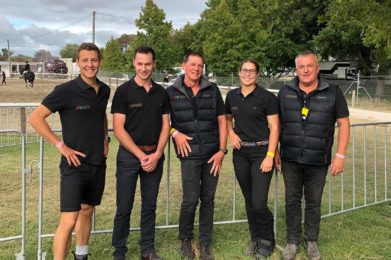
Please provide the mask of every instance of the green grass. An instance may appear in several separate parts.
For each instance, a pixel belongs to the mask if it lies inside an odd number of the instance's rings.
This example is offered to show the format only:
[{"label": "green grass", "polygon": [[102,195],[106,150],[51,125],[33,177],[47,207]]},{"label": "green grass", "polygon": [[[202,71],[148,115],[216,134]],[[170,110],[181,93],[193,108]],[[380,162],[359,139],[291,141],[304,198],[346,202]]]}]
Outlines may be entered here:
[{"label": "green grass", "polygon": [[[319,247],[325,259],[390,259],[391,202],[324,219],[321,225]],[[21,146],[0,148],[0,168],[2,180],[0,184],[0,220],[0,237],[14,236],[20,234],[21,186]],[[364,169],[367,168],[367,204],[375,201],[374,184],[376,180],[379,187],[384,187],[384,144],[380,142],[385,138],[383,129],[372,130],[368,128],[366,133],[368,144],[365,148],[362,144],[363,129],[355,129],[355,147],[360,153],[356,152],[354,173],[357,182],[355,190],[356,206],[364,205],[363,189]],[[44,164],[44,184],[43,233],[53,234],[58,224],[59,210],[59,153],[50,145],[45,143]],[[213,247],[217,259],[252,259],[243,257],[243,252],[249,240],[247,223],[235,224],[215,225],[214,230]],[[37,164],[33,164],[33,172],[31,183],[28,175],[26,188],[27,204],[27,236],[26,259],[37,259],[38,187],[39,182]],[[102,203],[97,209],[96,230],[111,229],[115,210],[115,159],[118,143],[112,138],[110,155],[108,160],[107,181]],[[232,209],[233,171],[231,153],[225,158],[216,196],[215,221],[233,220]],[[170,203],[168,219],[169,226],[178,223],[179,211],[182,191],[181,186],[179,161],[172,156],[170,174]],[[157,229],[156,234],[156,247],[160,255],[165,259],[178,259],[179,242],[177,238],[177,228]],[[90,250],[92,259],[110,259],[112,251],[111,244],[111,234],[96,234],[91,237]],[[353,188],[351,184],[353,176],[352,157],[351,151],[347,158],[344,176],[344,209],[352,207]],[[277,241],[279,245],[284,246],[285,227],[282,177],[279,177],[278,196]],[[160,189],[157,213],[157,225],[164,225],[166,220],[165,214],[167,173],[166,166]],[[341,184],[340,176],[331,178],[331,212],[340,211]],[[0,259],[14,259],[14,254],[20,251],[21,241],[0,242]],[[131,232],[128,243],[129,250],[128,259],[139,259],[138,232]],[[140,198],[138,190],[130,223],[133,228],[139,226],[140,218]],[[27,166],[30,167],[30,162],[39,159],[39,144],[27,144]],[[237,184],[236,209],[236,219],[246,219],[241,192]],[[329,189],[326,183],[323,200],[322,211],[326,215],[329,210]],[[47,259],[52,259],[51,244],[53,238],[43,238],[43,251],[47,252]],[[274,194],[274,181],[272,181],[269,198],[271,208],[273,208]],[[369,140],[376,134],[378,139],[376,146],[377,157],[374,161],[374,142]],[[377,188],[377,200],[383,199],[385,195],[384,189]],[[276,250],[271,259],[279,259],[282,253]],[[305,251],[301,249],[298,259],[306,259]],[[388,140],[387,158],[391,155],[390,137]],[[364,167],[364,150],[367,155],[366,167]],[[387,171],[388,183],[391,183],[391,174]],[[391,197],[391,189],[388,185],[387,197]],[[387,170],[391,168],[391,159],[388,160]],[[376,177],[374,171],[376,165]]]}]

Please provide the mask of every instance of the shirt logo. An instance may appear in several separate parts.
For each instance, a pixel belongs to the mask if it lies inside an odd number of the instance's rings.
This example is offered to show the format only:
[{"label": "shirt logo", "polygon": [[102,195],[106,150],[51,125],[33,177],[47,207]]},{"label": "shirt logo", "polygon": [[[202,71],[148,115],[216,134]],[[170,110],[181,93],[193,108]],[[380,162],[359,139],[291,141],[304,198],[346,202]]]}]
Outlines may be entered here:
[{"label": "shirt logo", "polygon": [[182,95],[176,95],[171,98],[174,100],[181,99],[185,99],[186,97]]},{"label": "shirt logo", "polygon": [[129,104],[129,108],[142,108],[142,103],[136,103],[134,104]]},{"label": "shirt logo", "polygon": [[289,99],[287,98],[291,99],[291,98],[295,99],[298,97],[295,95],[288,94],[285,96],[285,98]]},{"label": "shirt logo", "polygon": [[231,110],[235,111],[238,110],[238,106],[233,106],[232,105]]},{"label": "shirt logo", "polygon": [[86,110],[91,109],[91,106],[89,105],[78,105],[80,106],[76,106],[75,109],[77,111]]}]

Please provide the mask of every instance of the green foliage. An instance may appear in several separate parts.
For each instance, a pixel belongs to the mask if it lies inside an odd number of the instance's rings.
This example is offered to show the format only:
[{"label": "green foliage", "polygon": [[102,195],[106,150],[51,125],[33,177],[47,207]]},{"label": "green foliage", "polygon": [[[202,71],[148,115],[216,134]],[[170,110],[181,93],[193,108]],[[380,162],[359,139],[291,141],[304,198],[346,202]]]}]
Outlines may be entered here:
[{"label": "green foliage", "polygon": [[163,10],[159,8],[152,0],[146,0],[144,8],[142,7],[140,15],[136,22],[138,29],[137,35],[131,45],[131,50],[126,52],[126,59],[133,59],[133,50],[139,46],[144,45],[152,47],[156,53],[157,70],[161,71],[164,70],[169,70],[175,65],[179,58],[178,53],[178,49],[174,44],[172,23],[167,21]]},{"label": "green foliage", "polygon": [[131,44],[135,37],[135,35],[131,34],[122,34],[117,40],[119,45],[122,52],[125,52],[126,49],[130,47]]},{"label": "green foliage", "polygon": [[76,60],[77,50],[79,46],[78,44],[66,44],[62,50],[60,52],[61,58],[72,58],[73,62],[77,61]]},{"label": "green foliage", "polygon": [[391,40],[389,36],[391,33],[391,22],[388,15],[391,11],[391,4],[389,1],[361,0],[348,0],[344,1],[332,0],[328,6],[325,14],[318,19],[327,25],[313,41],[324,57],[332,56],[341,59],[358,59],[363,72],[366,74],[370,73],[374,64],[380,65],[379,69],[384,73],[391,65]]},{"label": "green foliage", "polygon": [[244,58],[253,58],[260,62],[262,74],[267,77],[276,77],[286,68],[292,67],[294,58],[298,51],[309,48],[309,40],[321,29],[317,25],[317,16],[324,11],[327,1],[307,1],[299,2],[295,1],[271,0],[211,0],[207,2],[208,8],[194,27],[200,29],[194,38],[193,46],[200,47],[204,52],[209,69],[218,74],[226,74],[237,71],[238,66]]},{"label": "green foliage", "polygon": [[[1,49],[2,53],[0,53],[0,61],[8,61],[8,55],[9,53],[7,48],[3,48]],[[10,53],[11,57],[13,54],[13,53],[11,50]]]},{"label": "green foliage", "polygon": [[151,0],[146,0],[145,5],[141,10],[140,15],[136,22],[138,29],[137,35],[133,41],[129,35],[123,35],[119,40],[121,48],[126,58],[126,69],[131,69],[131,62],[134,49],[140,45],[148,45],[155,49],[157,57],[157,69],[169,71],[180,62],[182,55],[190,50],[201,52],[205,55],[207,70],[216,74],[228,74],[236,72],[241,61],[246,58],[252,58],[260,62],[261,74],[266,77],[279,77],[284,70],[294,67],[294,58],[298,52],[307,49],[312,49],[320,53],[323,59],[327,59],[331,57],[342,60],[358,60],[363,72],[367,75],[378,64],[378,73],[384,74],[391,66],[391,22],[389,15],[391,11],[391,1],[363,0],[306,0],[302,1],[288,0],[210,0],[206,1],[206,8],[201,17],[195,24],[187,24],[178,30],[173,30],[171,22],[166,20],[166,14]]},{"label": "green foliage", "polygon": [[[30,61],[32,60],[32,57],[20,54],[19,54],[15,56],[11,56],[11,61],[19,62]],[[7,59],[8,61],[8,58]]]},{"label": "green foliage", "polygon": [[120,48],[118,41],[116,39],[113,39],[109,40],[103,53],[103,60],[102,67],[104,71],[109,72],[113,72],[119,75],[118,73],[123,72],[124,72],[124,65],[125,67],[124,57]]}]

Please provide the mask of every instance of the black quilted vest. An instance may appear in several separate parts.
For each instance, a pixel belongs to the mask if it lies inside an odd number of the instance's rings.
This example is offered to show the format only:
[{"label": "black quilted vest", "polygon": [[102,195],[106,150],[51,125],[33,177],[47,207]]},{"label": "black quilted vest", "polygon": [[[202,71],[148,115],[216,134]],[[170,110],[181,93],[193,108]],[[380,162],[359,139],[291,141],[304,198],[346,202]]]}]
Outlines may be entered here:
[{"label": "black quilted vest", "polygon": [[281,156],[284,161],[293,161],[298,163],[314,165],[329,165],[331,160],[331,150],[334,139],[334,133],[336,120],[335,116],[336,86],[332,86],[325,82],[320,77],[318,88],[307,96],[307,105],[309,112],[306,120],[302,120],[301,112],[303,101],[298,86],[298,79],[296,78],[282,87],[278,95],[280,110],[281,129],[280,144]]},{"label": "black quilted vest", "polygon": [[215,84],[211,83],[204,78],[201,78],[200,89],[196,97],[196,105],[193,109],[190,99],[185,90],[183,84],[183,76],[177,78],[176,82],[170,87],[167,90],[170,99],[171,111],[170,117],[171,121],[171,127],[173,127],[179,131],[193,138],[194,139],[188,141],[192,151],[187,157],[183,158],[177,153],[178,158],[185,159],[204,159],[209,158],[219,150],[219,137],[217,115],[217,100],[218,88]]}]

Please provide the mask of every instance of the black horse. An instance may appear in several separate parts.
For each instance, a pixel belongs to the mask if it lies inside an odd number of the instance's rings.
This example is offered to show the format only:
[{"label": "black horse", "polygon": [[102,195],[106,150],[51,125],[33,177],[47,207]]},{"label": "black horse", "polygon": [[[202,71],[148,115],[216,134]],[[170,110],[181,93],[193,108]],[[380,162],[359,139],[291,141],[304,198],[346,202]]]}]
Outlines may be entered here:
[{"label": "black horse", "polygon": [[21,74],[21,78],[23,77],[25,81],[26,85],[26,87],[30,86],[33,87],[34,79],[35,81],[35,76],[34,72],[30,71],[25,71],[25,72]]}]

